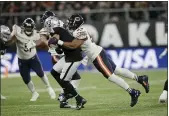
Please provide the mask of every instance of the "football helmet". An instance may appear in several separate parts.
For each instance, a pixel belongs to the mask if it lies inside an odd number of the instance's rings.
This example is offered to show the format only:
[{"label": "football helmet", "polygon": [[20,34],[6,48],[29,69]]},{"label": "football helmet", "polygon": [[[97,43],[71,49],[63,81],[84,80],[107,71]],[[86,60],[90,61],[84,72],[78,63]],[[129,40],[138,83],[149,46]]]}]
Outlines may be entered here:
[{"label": "football helmet", "polygon": [[40,20],[42,24],[43,23],[44,23],[47,18],[51,16],[56,16],[55,13],[54,13],[51,11],[45,11],[45,12],[42,16]]},{"label": "football helmet", "polygon": [[51,33],[55,33],[54,32],[53,28],[58,27],[63,27],[64,25],[64,23],[60,20],[58,20],[58,18],[54,16],[51,16],[47,18],[44,23],[44,28],[45,28],[47,32]]},{"label": "football helmet", "polygon": [[75,30],[81,26],[84,22],[84,20],[81,15],[77,14],[74,14],[70,16],[67,20],[67,28],[70,30]]},{"label": "football helmet", "polygon": [[30,34],[31,36],[35,28],[35,23],[33,19],[31,18],[27,18],[27,20],[26,18],[22,24],[22,27],[26,35],[30,36]]},{"label": "football helmet", "polygon": [[11,32],[9,28],[10,27],[8,27],[4,25],[0,25],[0,39],[4,42],[8,41],[9,38],[10,40],[10,36]]}]

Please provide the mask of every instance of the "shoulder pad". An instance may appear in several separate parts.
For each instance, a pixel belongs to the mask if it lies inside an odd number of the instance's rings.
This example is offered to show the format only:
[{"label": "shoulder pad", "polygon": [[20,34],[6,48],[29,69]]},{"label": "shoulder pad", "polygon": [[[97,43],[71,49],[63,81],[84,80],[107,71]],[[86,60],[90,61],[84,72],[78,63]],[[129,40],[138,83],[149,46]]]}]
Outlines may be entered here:
[{"label": "shoulder pad", "polygon": [[87,32],[85,28],[79,28],[73,32],[73,36],[78,39],[86,39],[87,35]]}]

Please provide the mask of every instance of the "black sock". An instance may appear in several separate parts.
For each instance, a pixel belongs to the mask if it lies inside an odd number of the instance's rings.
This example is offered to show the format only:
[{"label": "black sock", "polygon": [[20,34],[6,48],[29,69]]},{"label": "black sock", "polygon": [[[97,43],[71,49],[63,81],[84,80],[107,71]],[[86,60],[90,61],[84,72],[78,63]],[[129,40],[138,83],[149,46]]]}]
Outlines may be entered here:
[{"label": "black sock", "polygon": [[[77,92],[70,82],[68,81],[63,81],[66,91],[70,94],[71,94],[71,97],[76,97],[75,98],[78,103],[79,102],[80,102],[82,98]],[[69,95],[66,97],[70,97]],[[66,98],[68,99],[70,98]]]},{"label": "black sock", "polygon": [[63,81],[62,79],[62,83],[65,91],[68,93],[72,94],[74,98],[77,94],[78,94],[75,89],[69,81]]},{"label": "black sock", "polygon": [[77,102],[80,102],[82,99],[83,98],[79,95],[76,95],[75,98]]},{"label": "black sock", "polygon": [[167,79],[164,85],[164,90],[168,91],[168,79]]}]

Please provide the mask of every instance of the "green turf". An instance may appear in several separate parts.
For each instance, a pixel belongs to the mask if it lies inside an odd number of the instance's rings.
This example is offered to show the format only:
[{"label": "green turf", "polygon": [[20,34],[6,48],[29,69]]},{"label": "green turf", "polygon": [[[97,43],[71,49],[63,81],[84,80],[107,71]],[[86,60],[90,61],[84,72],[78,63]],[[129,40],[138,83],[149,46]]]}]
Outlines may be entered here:
[{"label": "green turf", "polygon": [[[164,82],[165,82],[167,75],[167,71],[150,71],[144,72],[142,71],[137,74],[146,74],[149,76],[150,86],[150,93],[146,94],[142,86],[133,80],[125,79],[130,85],[130,86],[135,88],[141,90],[142,93],[140,97],[137,105],[131,108],[129,105],[130,103],[130,97],[127,92],[122,89],[114,84],[110,83],[99,74],[97,73],[82,73],[82,78],[79,91],[81,95],[85,97],[88,101],[84,109],[79,111],[72,109],[59,109],[59,105],[57,100],[51,100],[48,95],[42,82],[38,77],[32,78],[33,81],[37,90],[40,94],[40,98],[35,102],[30,102],[31,95],[27,88],[24,84],[21,78],[3,79],[1,81],[2,85],[1,86],[2,95],[7,96],[7,100],[1,102],[1,115],[4,116],[167,116],[167,104],[158,104],[158,99],[162,91]],[[56,89],[59,87],[54,79],[49,75],[49,79],[51,83],[51,85],[55,88],[57,96],[60,92]],[[69,101],[74,104],[73,100]]]}]

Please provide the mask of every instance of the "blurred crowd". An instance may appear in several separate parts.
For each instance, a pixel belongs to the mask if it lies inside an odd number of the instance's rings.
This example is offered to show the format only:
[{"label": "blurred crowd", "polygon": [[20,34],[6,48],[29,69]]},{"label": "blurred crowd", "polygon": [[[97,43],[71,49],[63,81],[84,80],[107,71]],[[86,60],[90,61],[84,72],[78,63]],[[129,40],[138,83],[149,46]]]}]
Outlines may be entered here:
[{"label": "blurred crowd", "polygon": [[[92,10],[94,9],[96,10],[105,9],[109,9],[113,8],[116,9],[121,8],[125,9],[132,8],[138,8],[145,9],[155,7],[168,8],[168,2],[166,1],[121,1],[48,1],[42,1],[44,2],[38,1],[19,1],[15,2],[11,1],[8,1],[4,2],[0,2],[1,6],[1,12],[4,13],[28,12],[34,12],[50,10],[53,11],[59,11],[67,13],[74,10],[78,10],[82,12],[83,13],[88,13]],[[121,19],[125,19],[125,15],[126,16],[124,12],[116,13],[110,13],[107,15],[104,13],[98,15],[97,13],[95,14],[90,15],[90,19],[93,20],[102,20],[106,22],[107,21],[118,21]],[[129,12],[129,18],[132,20],[140,20],[145,19],[145,17],[146,13],[143,11],[137,11],[135,12]],[[148,11],[148,15],[150,19],[156,19],[158,18],[166,15],[166,11]],[[19,17],[19,21],[22,21],[24,17]],[[34,17],[35,20],[39,20],[40,19],[36,17]],[[62,18],[64,18],[67,16],[63,16],[62,14]],[[5,19],[4,19],[4,21],[9,21]]]},{"label": "blurred crowd", "polygon": [[125,1],[127,2],[123,1],[75,1],[77,2],[71,1],[64,1],[66,2],[60,1],[56,1],[44,2],[38,1],[40,2],[34,1],[29,2],[27,1],[21,1],[15,2],[9,1],[7,2],[2,2],[2,12],[32,12],[41,11],[52,10],[61,11],[68,10],[66,11],[74,10],[78,10],[87,11],[93,9],[101,9],[118,8],[142,8],[159,7],[167,7],[167,1],[149,1],[151,2],[145,1],[141,1],[143,2],[137,1]]}]

